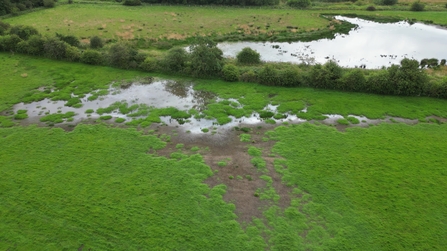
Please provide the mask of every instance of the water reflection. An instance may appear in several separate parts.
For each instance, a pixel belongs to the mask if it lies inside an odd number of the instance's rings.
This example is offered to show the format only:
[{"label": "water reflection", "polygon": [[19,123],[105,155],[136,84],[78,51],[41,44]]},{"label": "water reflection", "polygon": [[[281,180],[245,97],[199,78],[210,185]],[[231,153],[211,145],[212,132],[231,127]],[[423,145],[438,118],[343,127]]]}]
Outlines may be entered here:
[{"label": "water reflection", "polygon": [[433,58],[442,59],[447,58],[447,50],[444,49],[447,42],[447,30],[435,26],[431,26],[418,23],[411,25],[406,22],[401,22],[389,24],[383,24],[356,18],[352,18],[337,16],[336,19],[343,20],[358,25],[356,29],[350,31],[349,35],[338,35],[332,40],[326,39],[310,42],[278,43],[243,42],[231,43],[221,43],[217,46],[224,52],[224,56],[229,57],[233,57],[245,47],[249,47],[261,53],[261,59],[265,61],[285,62],[314,64],[315,63],[324,63],[330,60],[334,60],[344,67],[354,67],[377,68],[394,64],[399,64],[404,57],[413,58],[419,61],[424,58]]}]

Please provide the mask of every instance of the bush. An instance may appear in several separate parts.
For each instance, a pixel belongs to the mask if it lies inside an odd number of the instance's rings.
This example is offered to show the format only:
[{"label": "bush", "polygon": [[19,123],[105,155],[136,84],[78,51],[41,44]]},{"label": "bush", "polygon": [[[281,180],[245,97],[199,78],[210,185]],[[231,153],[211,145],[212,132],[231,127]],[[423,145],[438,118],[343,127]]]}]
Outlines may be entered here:
[{"label": "bush", "polygon": [[223,53],[220,49],[216,47],[216,43],[208,38],[204,38],[200,37],[190,46],[191,58],[191,69],[194,75],[199,76],[217,76],[221,73],[223,62]]},{"label": "bush", "polygon": [[76,37],[72,35],[65,35],[57,33],[56,32],[56,37],[63,41],[72,46],[78,47],[80,43],[79,39]]},{"label": "bush", "polygon": [[446,64],[446,59],[442,59],[440,63],[441,66],[445,66]]},{"label": "bush", "polygon": [[92,49],[96,49],[101,48],[104,46],[103,41],[100,37],[96,36],[92,36],[94,37],[90,38],[90,46]]},{"label": "bush", "polygon": [[65,56],[66,49],[69,45],[63,41],[53,37],[54,38],[49,38],[44,44],[44,50],[47,57],[54,59],[63,59]]},{"label": "bush", "polygon": [[80,60],[82,63],[94,65],[98,65],[102,63],[103,62],[103,58],[100,52],[93,50],[85,50],[81,55]]},{"label": "bush", "polygon": [[377,9],[373,6],[369,6],[365,9],[368,11],[374,11]]},{"label": "bush", "polygon": [[337,81],[342,77],[342,69],[335,61],[329,61],[323,65],[318,64],[312,67],[310,74],[310,86],[318,88],[335,89],[338,85]]},{"label": "bush", "polygon": [[180,47],[176,47],[178,48],[173,48],[168,51],[163,61],[163,65],[170,71],[175,72],[181,72],[185,67],[189,58],[189,56],[185,49]]},{"label": "bush", "polygon": [[27,51],[26,53],[32,55],[43,55],[45,51],[44,50],[44,45],[46,41],[45,38],[42,37],[38,35],[33,35],[28,39],[27,44],[28,44]]},{"label": "bush", "polygon": [[246,72],[245,72],[240,75],[240,81],[245,82],[249,82],[254,83],[258,82],[258,78],[256,74],[256,73],[251,70],[250,70]]},{"label": "bush", "polygon": [[110,65],[116,67],[117,67],[125,69],[134,68],[138,66],[134,60],[134,56],[138,53],[137,52],[134,48],[129,45],[122,43],[118,43],[111,46],[108,53],[108,60]]},{"label": "bush", "polygon": [[35,28],[30,26],[16,25],[17,26],[12,26],[9,33],[12,35],[13,34],[14,34],[20,37],[21,39],[26,40],[31,36],[33,35],[37,35],[40,33]]},{"label": "bush", "polygon": [[411,11],[423,11],[425,6],[424,4],[419,1],[415,1],[417,2],[413,2],[410,8]]},{"label": "bush", "polygon": [[81,54],[78,48],[73,46],[67,45],[65,52],[65,58],[69,61],[70,61],[74,62],[79,61]]},{"label": "bush", "polygon": [[311,5],[311,1],[309,0],[288,0],[287,5],[291,6],[289,7],[300,8],[306,8]]},{"label": "bush", "polygon": [[142,0],[125,0],[123,4],[123,5],[130,6],[137,6],[142,4],[141,1]]},{"label": "bush", "polygon": [[264,67],[259,74],[259,82],[260,84],[269,85],[277,85],[279,84],[278,77],[278,73],[276,69],[275,69],[270,65],[269,65],[264,66]]},{"label": "bush", "polygon": [[140,68],[146,71],[150,72],[154,72],[158,70],[159,70],[159,60],[158,60],[155,58],[151,57],[147,57],[144,61],[144,62],[140,64]]},{"label": "bush", "polygon": [[301,86],[302,84],[301,77],[297,69],[295,68],[287,68],[287,69],[280,71],[279,72],[278,77],[278,81],[277,85],[286,86],[290,86],[288,87],[295,86]]},{"label": "bush", "polygon": [[53,0],[43,0],[43,6],[47,8],[53,8],[55,5],[55,1]]},{"label": "bush", "polygon": [[256,51],[248,47],[244,47],[241,52],[238,53],[236,57],[238,62],[238,63],[247,64],[258,64],[261,62],[260,59],[260,54]]},{"label": "bush", "polygon": [[380,3],[380,4],[384,5],[388,5],[389,6],[397,4],[398,0],[381,0]]},{"label": "bush", "polygon": [[9,52],[12,51],[16,51],[17,46],[22,40],[20,37],[14,34],[13,35],[9,35],[3,36],[0,37],[0,51],[5,51]]},{"label": "bush", "polygon": [[0,20],[0,36],[3,36],[10,27],[10,24],[9,23],[5,23]]},{"label": "bush", "polygon": [[337,89],[351,91],[361,91],[365,89],[366,79],[361,69],[354,69],[345,74],[340,80],[339,85]]},{"label": "bush", "polygon": [[238,81],[239,76],[239,72],[238,68],[234,65],[230,64],[226,64],[223,68],[222,72],[223,76],[223,78],[225,81],[232,82]]}]

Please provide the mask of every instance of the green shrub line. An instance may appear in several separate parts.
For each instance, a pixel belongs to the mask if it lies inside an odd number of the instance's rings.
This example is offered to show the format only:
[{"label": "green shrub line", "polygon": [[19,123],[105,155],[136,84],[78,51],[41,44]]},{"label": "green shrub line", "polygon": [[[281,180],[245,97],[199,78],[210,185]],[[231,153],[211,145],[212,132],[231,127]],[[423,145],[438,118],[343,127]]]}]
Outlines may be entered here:
[{"label": "green shrub line", "polygon": [[[98,51],[92,48],[84,51],[77,47],[79,43],[76,37],[59,35],[48,38],[39,35],[37,30],[31,26],[9,26],[6,34],[0,37],[0,51],[10,52],[17,52],[31,55],[44,56],[54,59],[91,64],[100,64],[125,69],[136,69],[151,72],[174,74],[204,78],[221,78],[227,81],[256,82],[264,85],[294,87],[308,87],[335,90],[390,95],[413,96],[423,96],[439,98],[447,98],[447,79],[441,78],[429,77],[423,68],[439,68],[438,59],[424,59],[420,63],[415,60],[403,59],[400,64],[378,70],[342,68],[336,62],[330,61],[322,65],[317,63],[315,66],[278,63],[259,63],[259,53],[249,48],[244,48],[237,56],[237,60],[224,59],[222,51],[216,47],[217,43],[208,38],[199,38],[192,43],[188,52],[183,48],[171,48],[164,56],[154,57],[138,51],[135,45],[122,42],[115,43],[106,50]],[[80,99],[69,99],[69,106],[79,106]],[[440,63],[445,66],[445,58]]]}]

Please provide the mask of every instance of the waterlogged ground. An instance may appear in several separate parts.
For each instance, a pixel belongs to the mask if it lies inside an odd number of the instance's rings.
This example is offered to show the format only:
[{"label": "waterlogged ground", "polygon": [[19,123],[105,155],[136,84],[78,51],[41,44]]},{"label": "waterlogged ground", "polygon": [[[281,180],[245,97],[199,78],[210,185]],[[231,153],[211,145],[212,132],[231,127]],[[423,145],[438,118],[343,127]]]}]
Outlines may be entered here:
[{"label": "waterlogged ground", "polygon": [[418,23],[410,24],[404,21],[396,23],[378,23],[357,18],[352,18],[337,16],[337,19],[350,22],[359,26],[347,35],[337,35],[333,40],[325,39],[309,42],[278,43],[242,42],[231,43],[233,42],[221,43],[217,46],[224,52],[224,56],[230,57],[234,57],[245,47],[249,47],[259,52],[263,61],[302,63],[307,63],[311,64],[320,63],[324,63],[329,60],[333,60],[343,67],[363,67],[372,69],[391,66],[393,64],[399,64],[403,58],[411,58],[419,61],[425,58],[447,59],[447,53],[444,48],[447,43],[447,29],[434,26]]},{"label": "waterlogged ground", "polygon": [[13,110],[14,114],[26,113],[28,117],[18,120],[23,125],[33,124],[68,125],[74,125],[83,121],[106,121],[146,127],[153,123],[157,123],[177,127],[189,133],[222,133],[237,127],[250,127],[290,123],[295,124],[310,121],[335,126],[340,130],[353,126],[365,127],[385,122],[401,122],[409,124],[418,124],[418,119],[410,119],[388,116],[382,118],[374,119],[358,115],[322,114],[308,117],[308,106],[294,112],[277,109],[282,105],[269,103],[261,109],[245,108],[238,99],[232,98],[223,99],[213,92],[202,90],[195,90],[193,82],[156,79],[152,79],[145,81],[118,83],[112,83],[107,91],[102,90],[100,96],[97,92],[85,95],[80,99],[81,103],[75,107],[69,106],[67,101],[54,101],[48,98],[37,102],[27,103],[20,103],[14,106]]},{"label": "waterlogged ground", "polygon": [[[82,65],[37,60],[16,55],[13,63],[7,63],[7,58],[0,62],[10,67],[7,77],[10,81],[2,82],[1,105],[6,106],[19,98],[33,100],[45,94],[48,100],[17,105],[11,111],[5,110],[0,117],[2,127],[8,119],[26,125],[0,129],[0,250],[190,250],[366,250],[443,250],[446,245],[446,186],[447,174],[445,170],[447,106],[445,100],[416,97],[398,97],[298,88],[280,88],[247,83],[230,83],[214,80],[177,81],[137,76],[143,73],[99,67],[85,69]],[[40,74],[46,69],[57,69],[61,76],[51,72],[42,79]],[[23,91],[13,99],[6,99],[17,90],[11,87],[23,87]],[[102,74],[108,79],[91,79]],[[50,82],[55,85],[34,89]],[[77,74],[94,71],[95,75]],[[26,71],[28,78],[21,76]]]}]

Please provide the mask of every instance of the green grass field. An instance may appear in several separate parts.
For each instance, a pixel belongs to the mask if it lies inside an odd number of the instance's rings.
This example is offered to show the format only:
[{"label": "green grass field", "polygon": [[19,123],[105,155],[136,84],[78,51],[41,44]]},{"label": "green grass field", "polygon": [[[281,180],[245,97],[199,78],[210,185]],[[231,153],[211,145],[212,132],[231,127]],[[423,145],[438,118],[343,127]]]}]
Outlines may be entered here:
[{"label": "green grass field", "polygon": [[[262,110],[267,104],[278,105],[278,112],[299,114],[309,120],[319,118],[324,114],[342,114],[339,124],[359,123],[352,115],[361,115],[371,118],[400,117],[421,120],[413,126],[401,123],[383,123],[376,126],[348,128],[342,132],[333,127],[317,123],[270,125],[242,129],[232,144],[240,144],[255,174],[227,176],[239,189],[245,181],[257,184],[253,197],[262,202],[250,222],[243,222],[237,217],[237,203],[223,198],[232,189],[221,179],[213,187],[204,182],[226,168],[233,168],[234,156],[225,156],[215,161],[216,171],[206,160],[213,137],[220,130],[218,125],[202,129],[206,137],[198,147],[188,141],[172,144],[181,132],[172,126],[170,133],[115,124],[119,121],[106,114],[101,118],[107,122],[81,123],[67,131],[57,128],[15,125],[16,119],[28,117],[26,112],[8,113],[15,103],[47,97],[57,100],[69,100],[73,92],[80,97],[93,91],[99,96],[114,81],[119,83],[148,76],[171,77],[25,56],[0,53],[0,222],[0,250],[266,250],[372,250],[444,250],[447,245],[447,172],[445,167],[447,124],[426,118],[433,115],[447,119],[447,100],[416,97],[399,97],[299,88],[281,88],[248,83],[201,79],[184,79],[195,82],[194,89],[215,93],[218,97],[237,99],[244,108],[235,108],[230,101],[210,102],[203,113],[220,121]],[[293,11],[289,9],[254,9],[165,6],[126,7],[118,5],[73,4],[60,6],[6,19],[8,23],[34,25],[44,34],[62,33],[85,37],[96,35],[113,39],[158,39],[164,37],[178,39],[196,35],[233,32],[240,28],[271,25],[269,30],[284,29],[288,24],[308,30],[327,27],[328,21],[317,16],[320,11]],[[380,11],[373,14],[431,21],[446,25],[445,12],[422,12]],[[158,109],[172,112],[184,116],[186,112],[175,109]],[[259,145],[258,139],[273,145],[272,149]],[[260,136],[264,126],[274,128]],[[281,198],[289,198],[290,203],[280,204]],[[353,13],[345,9],[335,13]],[[286,192],[279,190],[279,181]],[[372,14],[356,10],[357,14]],[[273,114],[263,114],[269,119]]]},{"label": "green grass field", "polygon": [[43,34],[53,35],[57,33],[74,35],[80,38],[86,38],[97,35],[104,38],[117,39],[130,39],[137,38],[158,40],[162,38],[175,39],[183,39],[188,37],[235,32],[240,28],[242,32],[248,34],[255,32],[266,33],[277,30],[285,30],[287,26],[296,26],[302,31],[324,28],[328,25],[329,21],[318,17],[317,13],[295,10],[267,9],[253,9],[225,7],[219,8],[175,6],[154,6],[128,7],[120,5],[101,5],[76,4],[72,5],[63,5],[53,9],[47,9],[12,18],[5,19],[4,21],[13,24],[31,25],[35,27]]}]

